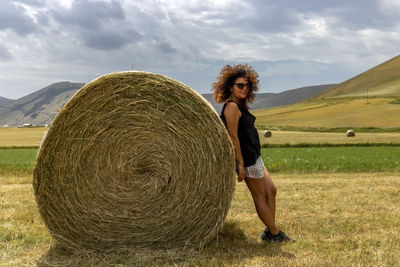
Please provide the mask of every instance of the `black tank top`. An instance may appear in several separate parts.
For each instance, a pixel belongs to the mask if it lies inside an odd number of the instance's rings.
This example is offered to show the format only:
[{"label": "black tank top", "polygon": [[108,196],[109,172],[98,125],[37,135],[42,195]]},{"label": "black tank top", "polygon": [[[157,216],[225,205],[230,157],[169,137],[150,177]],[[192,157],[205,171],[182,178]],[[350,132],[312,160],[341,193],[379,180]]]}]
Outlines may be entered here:
[{"label": "black tank top", "polygon": [[238,127],[238,136],[240,144],[241,151],[244,162],[244,166],[247,167],[253,165],[261,154],[260,151],[260,145],[259,136],[257,130],[254,125],[256,118],[245,108],[241,104],[236,102],[232,100],[228,100],[224,105],[220,116],[226,127],[227,127],[224,111],[228,102],[232,102],[236,103],[241,113],[241,116],[239,120]]}]

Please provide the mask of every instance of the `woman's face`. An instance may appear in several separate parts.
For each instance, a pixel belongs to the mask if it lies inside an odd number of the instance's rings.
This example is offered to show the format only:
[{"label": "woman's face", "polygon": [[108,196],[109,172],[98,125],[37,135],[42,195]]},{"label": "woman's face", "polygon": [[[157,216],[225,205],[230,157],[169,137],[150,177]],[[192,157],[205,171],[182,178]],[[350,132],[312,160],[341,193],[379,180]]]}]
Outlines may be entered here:
[{"label": "woman's face", "polygon": [[249,86],[248,82],[246,78],[240,77],[242,78],[237,78],[234,82],[234,83],[231,89],[232,95],[232,96],[234,99],[243,100],[248,96],[249,90]]}]

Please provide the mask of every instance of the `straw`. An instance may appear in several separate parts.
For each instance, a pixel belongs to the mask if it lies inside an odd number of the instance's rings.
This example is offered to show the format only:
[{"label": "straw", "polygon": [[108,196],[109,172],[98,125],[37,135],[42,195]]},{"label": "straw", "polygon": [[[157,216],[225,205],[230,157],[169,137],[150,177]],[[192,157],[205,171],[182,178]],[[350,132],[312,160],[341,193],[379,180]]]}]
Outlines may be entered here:
[{"label": "straw", "polygon": [[52,236],[65,247],[76,249],[99,250],[119,250],[123,248],[200,248],[213,239],[221,228],[228,211],[234,190],[235,182],[233,147],[226,130],[217,113],[203,97],[187,86],[170,78],[156,74],[131,71],[105,75],[87,84],[72,97],[56,117],[40,147],[34,172],[33,186],[40,213]]}]

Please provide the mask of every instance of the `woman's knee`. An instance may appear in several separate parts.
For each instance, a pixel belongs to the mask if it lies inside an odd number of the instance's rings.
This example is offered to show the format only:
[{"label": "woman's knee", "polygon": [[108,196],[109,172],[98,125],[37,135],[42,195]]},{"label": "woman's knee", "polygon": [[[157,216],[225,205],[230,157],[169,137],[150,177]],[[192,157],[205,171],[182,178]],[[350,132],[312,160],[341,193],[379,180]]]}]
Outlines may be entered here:
[{"label": "woman's knee", "polygon": [[267,205],[267,199],[266,194],[260,194],[258,195],[253,195],[253,199],[254,203],[257,207],[261,207]]},{"label": "woman's knee", "polygon": [[273,187],[272,192],[275,197],[277,194],[277,188],[274,184]]},{"label": "woman's knee", "polygon": [[265,171],[265,175],[264,178],[266,190],[267,194],[274,196],[276,196],[277,192],[277,189],[272,180],[268,172],[264,166]]},{"label": "woman's knee", "polygon": [[265,191],[254,191],[252,195],[255,201],[263,201],[267,195],[267,192]]},{"label": "woman's knee", "polygon": [[255,183],[255,181],[252,181],[248,179],[246,179],[246,183],[252,195],[252,196],[255,201],[261,200],[266,197],[266,193],[267,194],[265,187],[264,189],[262,183]]},{"label": "woman's knee", "polygon": [[275,197],[277,194],[277,189],[275,185],[274,184],[270,184],[268,185],[267,186],[267,194],[271,195]]}]

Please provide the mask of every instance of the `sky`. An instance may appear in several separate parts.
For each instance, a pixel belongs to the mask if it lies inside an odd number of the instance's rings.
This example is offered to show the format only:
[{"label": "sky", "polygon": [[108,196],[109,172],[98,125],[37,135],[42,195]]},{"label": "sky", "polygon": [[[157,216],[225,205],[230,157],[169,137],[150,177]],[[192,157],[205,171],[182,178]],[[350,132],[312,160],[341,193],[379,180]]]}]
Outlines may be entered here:
[{"label": "sky", "polygon": [[56,82],[66,81],[87,83],[104,74],[121,71],[137,70],[163,74],[185,83],[200,93],[209,93],[222,67],[228,64],[250,64],[260,75],[260,92],[270,92],[274,93],[305,86],[342,82],[399,54],[400,34],[400,1],[396,0],[241,0],[18,0],[1,0],[0,5],[0,96],[12,99],[20,98]]}]

